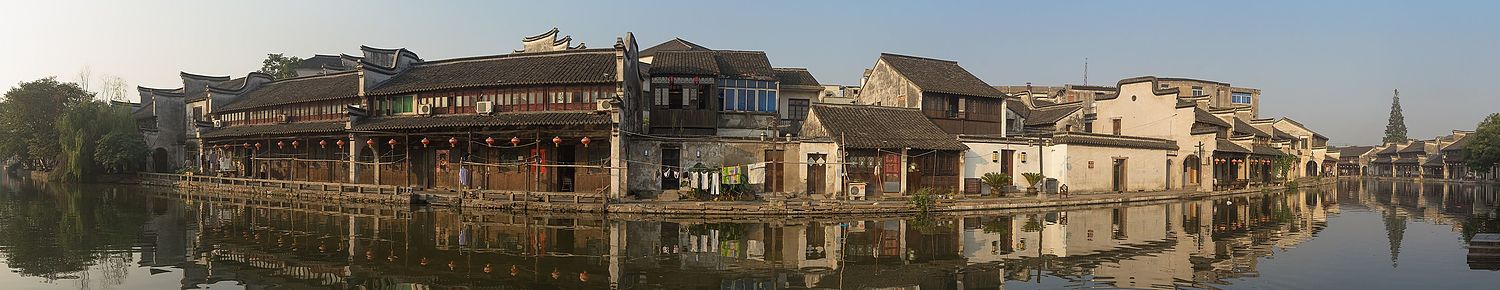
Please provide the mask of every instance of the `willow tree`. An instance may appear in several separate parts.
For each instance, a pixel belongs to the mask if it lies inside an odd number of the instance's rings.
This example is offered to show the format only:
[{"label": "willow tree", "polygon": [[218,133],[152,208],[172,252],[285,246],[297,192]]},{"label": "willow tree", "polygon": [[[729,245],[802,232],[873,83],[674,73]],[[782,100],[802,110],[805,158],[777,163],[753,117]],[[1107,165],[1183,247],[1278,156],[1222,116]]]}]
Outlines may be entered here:
[{"label": "willow tree", "polygon": [[90,101],[94,96],[76,84],[59,82],[54,76],[33,81],[21,83],[9,90],[0,104],[0,130],[6,137],[0,139],[0,157],[17,157],[25,161],[26,167],[37,170],[49,170],[60,153],[58,130],[56,126],[57,119],[67,108]]}]

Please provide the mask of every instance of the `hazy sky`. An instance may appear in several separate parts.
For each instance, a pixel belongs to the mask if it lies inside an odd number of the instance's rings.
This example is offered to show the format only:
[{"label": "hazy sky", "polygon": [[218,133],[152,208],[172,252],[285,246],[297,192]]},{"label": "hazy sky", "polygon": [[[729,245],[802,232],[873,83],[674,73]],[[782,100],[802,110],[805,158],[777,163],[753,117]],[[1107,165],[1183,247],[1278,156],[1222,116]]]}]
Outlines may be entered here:
[{"label": "hazy sky", "polygon": [[357,53],[359,45],[409,48],[428,60],[506,53],[519,47],[519,39],[555,27],[592,47],[606,47],[629,30],[644,48],[678,36],[714,49],[766,50],[775,66],[809,68],[822,83],[856,84],[863,69],[870,67],[880,51],[955,60],[991,85],[1083,83],[1083,58],[1089,58],[1089,84],[1114,84],[1118,79],[1146,75],[1202,78],[1262,89],[1262,117],[1289,116],[1332,138],[1335,145],[1377,143],[1386,123],[1392,89],[1400,89],[1410,137],[1431,138],[1457,128],[1472,129],[1486,114],[1500,112],[1500,97],[1490,85],[1500,81],[1500,19],[1496,2],[1358,1],[1317,3],[1256,1],[1252,4],[1138,1],[1014,3],[966,2],[961,3],[792,1],[778,2],[531,1],[516,3],[413,4],[381,1],[110,1],[88,2],[50,0],[0,2],[0,84],[7,85],[54,75],[70,82],[85,65],[97,74],[122,76],[132,86],[179,87],[178,72],[240,76],[258,68],[266,53],[280,52],[305,57],[315,54]]}]

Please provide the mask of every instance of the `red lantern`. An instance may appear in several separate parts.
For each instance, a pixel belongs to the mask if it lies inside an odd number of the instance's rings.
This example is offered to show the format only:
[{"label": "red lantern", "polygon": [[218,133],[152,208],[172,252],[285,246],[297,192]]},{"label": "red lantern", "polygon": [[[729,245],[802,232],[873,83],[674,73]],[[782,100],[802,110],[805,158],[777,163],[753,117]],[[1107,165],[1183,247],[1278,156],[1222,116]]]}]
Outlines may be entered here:
[{"label": "red lantern", "polygon": [[393,138],[392,138],[388,140],[387,144],[390,145],[391,148],[394,149],[394,146],[399,143]]},{"label": "red lantern", "polygon": [[320,148],[326,148],[326,144],[327,144],[326,140],[320,140],[319,142]]},{"label": "red lantern", "polygon": [[285,142],[283,141],[279,141],[275,144],[277,145],[279,149],[284,149],[285,146]]},{"label": "red lantern", "polygon": [[518,137],[513,137],[510,141],[513,145],[513,147],[519,146],[520,140]]},{"label": "red lantern", "polygon": [[487,137],[484,141],[487,145],[493,147],[495,140],[493,137]]},{"label": "red lantern", "polygon": [[375,139],[370,139],[366,141],[367,145],[373,147],[376,143]]},{"label": "red lantern", "polygon": [[250,146],[250,144],[248,143],[243,143],[242,146],[242,148],[248,149]]},{"label": "red lantern", "polygon": [[555,147],[558,146],[560,146],[560,144],[563,140],[559,137],[557,137],[555,136],[552,140],[552,141],[555,145]]},{"label": "red lantern", "polygon": [[294,140],[291,144],[294,149],[296,149],[299,147],[300,143],[300,141],[298,140]]},{"label": "red lantern", "polygon": [[459,141],[455,138],[457,137],[449,137],[451,138],[447,141],[450,143],[450,147],[456,147],[456,145],[458,142]]},{"label": "red lantern", "polygon": [[257,149],[255,150],[260,150],[262,146],[262,144],[260,143],[255,143],[254,146]]},{"label": "red lantern", "polygon": [[342,149],[344,144],[345,144],[344,140],[340,139],[341,140],[338,140],[334,143],[341,149]]},{"label": "red lantern", "polygon": [[420,140],[420,142],[423,146],[425,149],[430,143],[429,139],[424,137],[424,138]]},{"label": "red lantern", "polygon": [[584,145],[587,148],[591,141],[589,137],[585,136],[580,141],[580,143]]}]

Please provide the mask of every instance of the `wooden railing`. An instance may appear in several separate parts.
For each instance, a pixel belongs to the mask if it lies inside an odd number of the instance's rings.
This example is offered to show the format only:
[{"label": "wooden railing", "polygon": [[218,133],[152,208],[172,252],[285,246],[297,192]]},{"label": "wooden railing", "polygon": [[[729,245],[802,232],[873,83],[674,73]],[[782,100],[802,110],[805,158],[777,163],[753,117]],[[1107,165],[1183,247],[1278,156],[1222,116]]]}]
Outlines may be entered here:
[{"label": "wooden railing", "polygon": [[181,182],[187,182],[191,184],[217,184],[282,189],[305,190],[313,190],[331,192],[394,194],[406,193],[406,190],[396,186],[386,185],[354,184],[321,182],[274,180],[207,176],[153,173],[138,173],[145,179],[167,180]]}]

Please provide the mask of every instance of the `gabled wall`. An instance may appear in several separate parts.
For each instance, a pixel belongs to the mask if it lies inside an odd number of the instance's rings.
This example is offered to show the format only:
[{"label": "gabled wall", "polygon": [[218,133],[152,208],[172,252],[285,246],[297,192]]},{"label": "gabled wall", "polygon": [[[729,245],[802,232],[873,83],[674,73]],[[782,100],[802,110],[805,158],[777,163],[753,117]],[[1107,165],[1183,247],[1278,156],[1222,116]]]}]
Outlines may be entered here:
[{"label": "gabled wall", "polygon": [[922,93],[916,86],[898,73],[883,60],[878,60],[864,83],[860,93],[855,102],[859,104],[878,104],[882,106],[912,108],[920,108]]}]

